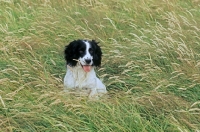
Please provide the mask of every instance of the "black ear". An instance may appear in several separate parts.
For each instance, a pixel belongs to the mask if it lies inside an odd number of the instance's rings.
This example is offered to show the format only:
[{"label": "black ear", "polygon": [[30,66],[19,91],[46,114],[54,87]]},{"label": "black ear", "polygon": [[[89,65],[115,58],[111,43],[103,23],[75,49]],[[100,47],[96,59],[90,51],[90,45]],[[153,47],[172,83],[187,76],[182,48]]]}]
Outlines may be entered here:
[{"label": "black ear", "polygon": [[78,45],[78,41],[75,40],[71,42],[70,41],[69,45],[66,46],[64,52],[65,57],[64,55],[66,62],[66,64],[70,66],[76,66],[77,62],[76,60],[78,59],[78,54],[76,53],[77,49],[76,51]]},{"label": "black ear", "polygon": [[92,40],[91,43],[92,48],[94,49],[93,60],[93,65],[97,67],[99,67],[101,65],[102,53],[101,49],[97,42],[94,40]]}]

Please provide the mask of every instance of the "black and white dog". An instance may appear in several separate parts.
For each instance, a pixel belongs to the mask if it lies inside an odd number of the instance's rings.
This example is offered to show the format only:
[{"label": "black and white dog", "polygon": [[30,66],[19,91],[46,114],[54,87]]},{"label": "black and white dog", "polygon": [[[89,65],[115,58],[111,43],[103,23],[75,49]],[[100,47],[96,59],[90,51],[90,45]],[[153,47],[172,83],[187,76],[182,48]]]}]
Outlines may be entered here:
[{"label": "black and white dog", "polygon": [[93,67],[97,67],[101,65],[102,53],[100,47],[99,47],[97,42],[93,40],[92,41],[84,40],[74,40],[68,45],[66,47],[64,52],[67,65],[67,70],[66,74],[64,78],[64,86],[66,91],[69,89],[77,89],[75,88],[82,89],[87,89],[88,92],[89,90],[89,97],[92,97],[97,95],[102,94],[107,92],[105,85],[96,77],[96,74]]}]

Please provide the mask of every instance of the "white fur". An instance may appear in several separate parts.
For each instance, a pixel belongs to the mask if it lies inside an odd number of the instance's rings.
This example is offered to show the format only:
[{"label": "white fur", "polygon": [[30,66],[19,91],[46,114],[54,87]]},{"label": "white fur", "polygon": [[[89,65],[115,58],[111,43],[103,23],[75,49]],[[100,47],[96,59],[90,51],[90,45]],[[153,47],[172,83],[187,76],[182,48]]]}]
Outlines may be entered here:
[{"label": "white fur", "polygon": [[105,85],[97,78],[93,67],[92,68],[90,72],[85,72],[82,68],[80,64],[77,64],[77,66],[72,68],[68,66],[66,74],[64,78],[64,82],[65,90],[66,91],[69,89],[74,89],[76,88],[85,90],[89,90],[89,97],[92,97],[97,95],[102,94],[107,92],[106,89]]}]

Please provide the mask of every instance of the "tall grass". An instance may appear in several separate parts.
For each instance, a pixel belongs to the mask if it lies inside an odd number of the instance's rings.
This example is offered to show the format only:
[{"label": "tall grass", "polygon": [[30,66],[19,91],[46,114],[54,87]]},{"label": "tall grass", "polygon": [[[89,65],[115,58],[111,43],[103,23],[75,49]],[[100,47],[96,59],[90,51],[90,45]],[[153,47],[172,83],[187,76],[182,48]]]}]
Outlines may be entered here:
[{"label": "tall grass", "polygon": [[[166,0],[140,0],[136,1],[130,0],[112,0],[108,1],[104,0],[88,0],[84,1],[74,0],[63,0],[59,1],[47,0],[0,0],[0,7],[0,107],[0,131],[127,131],[154,131],[158,132],[165,131],[200,131],[200,120],[199,116],[200,112],[200,48],[200,2],[196,0],[185,1],[177,0],[170,1]],[[100,42],[100,45],[103,51],[103,57],[102,68],[96,69],[98,75],[106,85],[109,92],[99,100],[88,100],[86,97],[76,96],[72,94],[63,92],[63,80],[66,70],[65,62],[63,58],[63,47],[73,40],[78,38],[91,39],[95,39]]]}]

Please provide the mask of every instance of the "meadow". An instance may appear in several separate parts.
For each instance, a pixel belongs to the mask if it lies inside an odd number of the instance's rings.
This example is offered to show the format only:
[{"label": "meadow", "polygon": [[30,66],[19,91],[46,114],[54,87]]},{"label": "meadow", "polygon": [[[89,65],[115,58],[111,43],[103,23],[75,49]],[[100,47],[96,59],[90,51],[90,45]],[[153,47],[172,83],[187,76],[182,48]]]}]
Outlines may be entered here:
[{"label": "meadow", "polygon": [[[5,132],[50,132],[61,131],[65,132],[70,131],[76,132],[80,131],[97,132],[200,132],[200,0],[57,0],[0,0],[0,131]],[[102,79],[109,93],[98,100],[91,100],[86,97],[63,92],[63,80],[66,70],[66,66],[63,53],[65,45],[76,39],[94,39],[99,42],[103,52],[102,64],[100,68],[96,68],[97,76]]]}]

